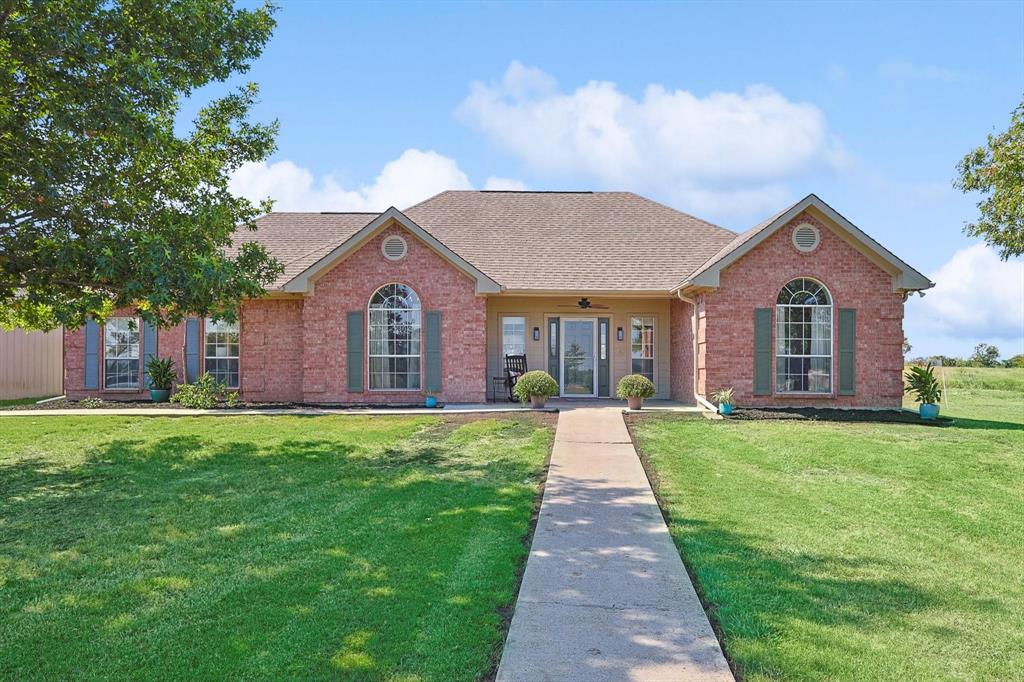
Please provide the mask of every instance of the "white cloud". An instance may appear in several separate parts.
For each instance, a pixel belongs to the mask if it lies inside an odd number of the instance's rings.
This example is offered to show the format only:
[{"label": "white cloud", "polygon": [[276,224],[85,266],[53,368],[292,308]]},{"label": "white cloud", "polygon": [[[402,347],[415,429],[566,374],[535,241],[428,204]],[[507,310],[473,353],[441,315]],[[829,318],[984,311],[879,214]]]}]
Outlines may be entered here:
[{"label": "white cloud", "polygon": [[[1012,342],[1004,351],[1004,355],[1013,354],[1024,342],[1024,260],[1001,261],[993,249],[983,244],[976,244],[957,251],[949,260],[928,277],[937,285],[925,293],[925,298],[908,301],[907,314],[908,335],[915,346],[914,355],[918,354],[918,345],[924,353],[954,354],[976,342]],[[961,350],[934,348],[934,337],[952,339]]]},{"label": "white cloud", "polygon": [[551,75],[513,61],[498,84],[475,83],[457,111],[460,117],[480,129],[497,144],[539,172],[587,177],[605,187],[662,194],[693,211],[760,211],[777,209],[781,198],[787,196],[785,181],[813,169],[842,166],[846,156],[839,141],[828,129],[823,112],[810,103],[791,102],[771,87],[756,84],[741,92],[717,92],[701,97],[684,90],[668,90],[659,84],[648,85],[640,101],[624,93],[612,82],[592,81],[569,93],[560,90]]},{"label": "white cloud", "polygon": [[926,81],[951,83],[960,81],[964,79],[964,73],[946,68],[929,65],[918,65],[902,59],[897,59],[884,62],[878,66],[879,75],[887,79],[897,81]]},{"label": "white cloud", "polygon": [[[269,197],[275,199],[274,211],[382,211],[392,205],[402,209],[445,190],[456,189],[473,189],[469,179],[454,160],[432,151],[408,149],[396,159],[387,163],[371,184],[349,189],[345,188],[330,174],[317,181],[309,170],[287,160],[269,164],[264,163],[246,164],[231,177],[230,188],[235,194],[256,201]],[[492,180],[510,184],[518,181],[493,178]]]}]

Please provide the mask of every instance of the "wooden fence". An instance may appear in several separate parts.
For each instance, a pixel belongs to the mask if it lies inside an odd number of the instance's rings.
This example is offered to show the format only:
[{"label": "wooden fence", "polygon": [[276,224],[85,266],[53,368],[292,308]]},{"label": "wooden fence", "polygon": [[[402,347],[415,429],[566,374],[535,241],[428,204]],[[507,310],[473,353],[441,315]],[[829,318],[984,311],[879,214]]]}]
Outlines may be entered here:
[{"label": "wooden fence", "polygon": [[0,328],[0,399],[7,399],[31,397],[47,397],[59,395],[63,392],[62,333],[60,329],[49,332],[26,332],[19,330],[5,331]]}]

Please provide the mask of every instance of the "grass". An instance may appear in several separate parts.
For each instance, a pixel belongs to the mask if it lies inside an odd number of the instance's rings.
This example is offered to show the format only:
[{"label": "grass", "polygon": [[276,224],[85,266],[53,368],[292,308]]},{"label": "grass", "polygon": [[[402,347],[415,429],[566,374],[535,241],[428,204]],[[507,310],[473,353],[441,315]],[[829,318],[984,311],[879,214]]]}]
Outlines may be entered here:
[{"label": "grass", "polygon": [[673,536],[723,637],[727,655],[746,680],[855,680],[1024,679],[1024,391],[975,388],[975,379],[959,375],[942,410],[958,421],[946,428],[899,424],[644,419],[633,426],[668,517]]},{"label": "grass", "polygon": [[86,417],[10,417],[0,421],[0,679],[154,679],[255,678],[431,680],[474,680],[492,668],[502,639],[502,608],[512,603],[526,535],[551,439],[551,428],[529,417],[450,423],[435,417],[278,417],[155,418],[90,416]]},{"label": "grass", "polygon": [[36,403],[40,400],[45,399],[46,395],[42,397],[7,399],[0,400],[0,408],[32,404]]}]

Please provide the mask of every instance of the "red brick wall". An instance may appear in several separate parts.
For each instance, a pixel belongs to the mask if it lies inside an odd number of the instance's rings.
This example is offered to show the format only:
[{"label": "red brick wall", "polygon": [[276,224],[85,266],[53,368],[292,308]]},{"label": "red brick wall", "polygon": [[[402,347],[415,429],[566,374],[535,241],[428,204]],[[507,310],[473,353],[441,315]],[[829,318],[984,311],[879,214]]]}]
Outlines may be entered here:
[{"label": "red brick wall", "polygon": [[[707,349],[705,363],[706,393],[730,386],[735,387],[737,405],[806,405],[829,406],[898,407],[902,400],[902,325],[903,307],[902,294],[892,291],[892,277],[809,214],[804,212],[721,273],[720,288],[705,294]],[[824,397],[792,396],[753,396],[753,309],[761,307],[772,308],[774,345],[775,305],[778,293],[787,282],[798,277],[811,277],[825,284],[833,298],[833,395]],[[856,395],[838,397],[837,317],[839,308],[857,309],[856,350]],[[803,254],[792,245],[792,228],[803,221],[817,226],[821,234],[821,243],[815,251]],[[772,383],[774,388],[775,373],[773,349]]]},{"label": "red brick wall", "polygon": [[[77,400],[86,397],[93,397],[111,400],[124,400],[149,399],[149,392],[145,388],[136,391],[124,390],[108,391],[103,389],[103,330],[101,325],[100,335],[99,356],[100,369],[99,376],[100,390],[84,390],[85,328],[64,330],[64,380],[65,394],[68,398]],[[167,329],[157,329],[158,356],[163,357],[171,356],[174,360],[179,382],[184,381],[184,323]],[[117,310],[113,317],[132,316],[134,311],[126,309]],[[140,330],[140,357],[144,359],[146,351]]]},{"label": "red brick wall", "polygon": [[[440,311],[442,324],[442,392],[439,399],[448,402],[483,402],[486,397],[486,305],[484,297],[475,295],[475,282],[447,262],[432,249],[402,228],[392,225],[317,280],[312,294],[305,299],[302,316],[303,374],[302,390],[306,402],[335,403],[421,403],[426,391],[369,391],[350,393],[347,389],[346,344],[346,312],[366,311],[370,298],[379,287],[394,282],[406,284],[416,291],[424,311]],[[406,257],[396,262],[385,259],[379,247],[385,236],[395,233],[404,235],[408,248]],[[364,387],[369,387],[364,356]]]},{"label": "red brick wall", "polygon": [[692,306],[677,298],[672,301],[670,310],[671,314],[670,381],[672,399],[690,404],[695,402],[694,395],[693,370],[693,347]]},{"label": "red brick wall", "polygon": [[262,299],[245,303],[242,307],[239,330],[240,334],[240,389],[245,401],[279,401],[302,402],[303,364],[303,299]]}]

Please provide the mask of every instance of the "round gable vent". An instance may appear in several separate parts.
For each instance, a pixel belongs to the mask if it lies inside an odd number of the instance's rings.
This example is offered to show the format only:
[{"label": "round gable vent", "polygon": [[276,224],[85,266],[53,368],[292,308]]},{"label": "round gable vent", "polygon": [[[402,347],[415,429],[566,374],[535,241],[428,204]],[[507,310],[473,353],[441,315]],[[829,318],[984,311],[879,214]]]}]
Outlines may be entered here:
[{"label": "round gable vent", "polygon": [[383,254],[388,260],[395,261],[399,260],[405,257],[407,250],[407,244],[403,237],[396,235],[392,235],[385,238],[382,243],[382,250]]},{"label": "round gable vent", "polygon": [[810,252],[815,250],[818,246],[820,242],[820,234],[818,228],[809,223],[804,223],[799,225],[794,229],[792,237],[794,246],[801,252]]}]

